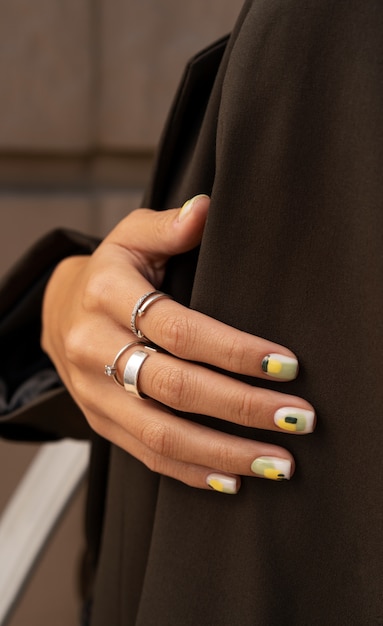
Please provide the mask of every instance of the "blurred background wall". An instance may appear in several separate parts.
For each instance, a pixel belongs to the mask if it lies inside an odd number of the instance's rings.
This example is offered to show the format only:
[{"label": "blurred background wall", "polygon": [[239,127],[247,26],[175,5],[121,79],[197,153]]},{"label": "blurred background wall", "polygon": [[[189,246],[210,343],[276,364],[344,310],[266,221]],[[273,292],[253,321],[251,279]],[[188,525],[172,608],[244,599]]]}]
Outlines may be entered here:
[{"label": "blurred background wall", "polygon": [[[100,235],[104,234],[130,210],[138,205],[149,176],[154,152],[166,114],[186,60],[195,52],[230,30],[242,4],[240,0],[93,0],[0,0],[0,276],[4,273],[25,248],[41,234],[56,226],[67,226]],[[79,492],[50,542],[9,622],[9,626],[69,626],[78,624],[79,602],[76,583],[76,574],[82,543],[82,518],[85,485]],[[4,507],[11,492],[39,447],[0,441],[0,512]]]}]

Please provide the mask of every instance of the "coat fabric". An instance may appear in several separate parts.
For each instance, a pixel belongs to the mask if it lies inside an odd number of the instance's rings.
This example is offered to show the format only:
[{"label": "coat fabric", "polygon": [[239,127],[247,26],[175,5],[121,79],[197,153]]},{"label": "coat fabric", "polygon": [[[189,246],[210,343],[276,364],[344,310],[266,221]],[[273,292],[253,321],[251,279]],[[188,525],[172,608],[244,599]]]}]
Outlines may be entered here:
[{"label": "coat fabric", "polygon": [[[300,437],[249,429],[199,416],[186,417],[237,435],[286,446],[295,456],[297,469],[291,481],[281,483],[248,477],[235,497],[190,488],[174,480],[154,474],[131,456],[95,436],[91,466],[87,523],[89,546],[88,567],[95,574],[91,626],[264,626],[383,625],[382,489],[383,389],[380,378],[383,349],[382,297],[383,101],[383,6],[380,0],[247,0],[232,33],[195,57],[187,67],[166,126],[145,205],[158,210],[179,205],[199,192],[212,195],[208,219],[200,249],[171,260],[163,287],[179,301],[235,327],[288,346],[300,359],[300,374],[294,383],[276,383],[241,377],[249,383],[303,396],[315,406],[319,419],[315,434]],[[36,407],[44,404],[44,394],[33,401],[35,409],[31,419],[28,404],[4,415],[0,431],[8,437],[22,437],[24,431],[47,438],[56,436],[48,419],[38,422]],[[15,310],[30,310],[37,298],[24,300],[22,289],[6,301],[0,322],[0,346],[11,350],[4,328],[21,329]],[[58,388],[52,392],[57,436],[76,427],[62,404],[66,392]],[[53,263],[48,251],[35,274],[30,289]],[[75,437],[85,434],[85,423],[78,415]],[[76,239],[76,245],[91,250],[95,242]],[[72,243],[73,234],[59,235]]]}]

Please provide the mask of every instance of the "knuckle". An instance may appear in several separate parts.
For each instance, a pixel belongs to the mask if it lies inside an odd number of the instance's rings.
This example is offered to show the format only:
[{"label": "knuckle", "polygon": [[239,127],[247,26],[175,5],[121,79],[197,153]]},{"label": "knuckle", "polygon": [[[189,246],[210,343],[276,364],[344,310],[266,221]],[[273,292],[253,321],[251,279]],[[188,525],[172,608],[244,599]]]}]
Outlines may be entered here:
[{"label": "knuckle", "polygon": [[162,367],[153,377],[152,380],[153,389],[155,397],[159,399],[165,404],[171,407],[176,408],[186,405],[191,404],[192,400],[192,385],[188,373],[184,370],[172,367]]},{"label": "knuckle", "polygon": [[141,456],[141,460],[150,471],[161,474],[166,474],[167,463],[165,459],[160,457],[156,454],[149,450],[148,450]]},{"label": "knuckle", "polygon": [[225,471],[236,471],[236,467],[238,464],[238,460],[235,456],[234,450],[229,446],[222,442],[216,441],[213,445],[212,458],[217,458],[217,467],[221,468]]},{"label": "knuckle", "polygon": [[96,413],[99,409],[96,402],[93,388],[88,379],[82,375],[80,370],[76,370],[75,372],[71,374],[70,380],[76,402],[88,412]]},{"label": "knuckle", "polygon": [[73,377],[77,380],[81,376],[81,372],[85,373],[89,372],[95,357],[95,352],[92,335],[91,327],[82,323],[76,323],[70,328],[62,338],[63,352],[64,359],[66,362],[66,369],[69,376]]},{"label": "knuckle", "polygon": [[192,351],[197,339],[198,328],[196,326],[192,321],[185,316],[177,316],[166,315],[158,317],[156,322],[161,340],[161,345],[165,347],[168,351],[182,358],[187,357]]},{"label": "knuckle", "polygon": [[84,338],[82,330],[79,326],[75,326],[69,330],[64,338],[64,350],[66,359],[71,363],[76,365],[80,363],[83,358],[84,346]]},{"label": "knuckle", "polygon": [[231,369],[235,371],[241,371],[246,361],[248,354],[248,348],[237,338],[232,338],[230,342],[227,344],[225,358]]},{"label": "knuckle", "polygon": [[240,423],[243,425],[248,427],[253,425],[254,419],[254,415],[256,410],[254,396],[251,389],[247,391],[241,391],[238,397],[238,410],[237,408]]},{"label": "knuckle", "polygon": [[104,307],[112,298],[113,284],[108,270],[104,269],[92,274],[88,279],[84,288],[82,303],[85,311],[92,312]]},{"label": "knuckle", "polygon": [[172,438],[169,427],[163,423],[156,421],[149,421],[143,428],[141,434],[141,441],[151,452],[162,457],[170,458],[173,450]]}]

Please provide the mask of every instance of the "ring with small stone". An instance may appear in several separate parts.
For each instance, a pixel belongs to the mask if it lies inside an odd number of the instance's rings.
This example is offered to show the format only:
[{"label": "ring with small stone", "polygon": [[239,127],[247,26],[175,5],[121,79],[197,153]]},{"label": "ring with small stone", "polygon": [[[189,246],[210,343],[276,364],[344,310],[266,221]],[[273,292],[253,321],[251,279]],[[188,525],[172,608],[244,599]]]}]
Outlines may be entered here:
[{"label": "ring with small stone", "polygon": [[119,359],[127,350],[133,346],[137,345],[141,345],[145,347],[150,347],[144,341],[140,340],[136,340],[129,343],[122,347],[116,355],[112,364],[110,365],[105,365],[104,370],[105,375],[112,377],[115,383],[120,387],[125,388],[123,383],[117,379],[117,363]]}]

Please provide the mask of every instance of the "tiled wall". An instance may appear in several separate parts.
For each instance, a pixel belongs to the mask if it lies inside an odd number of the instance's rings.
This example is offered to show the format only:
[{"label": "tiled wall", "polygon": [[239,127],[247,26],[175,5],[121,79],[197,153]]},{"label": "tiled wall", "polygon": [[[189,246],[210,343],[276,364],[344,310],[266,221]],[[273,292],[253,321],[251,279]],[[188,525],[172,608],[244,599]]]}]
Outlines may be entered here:
[{"label": "tiled wall", "polygon": [[[194,52],[229,31],[242,5],[241,0],[72,0],[1,0],[0,5],[0,276],[4,273],[25,248],[42,233],[56,226],[66,226],[97,234],[104,234],[127,212],[138,205],[149,174],[154,152],[165,116],[185,62]],[[82,513],[84,494],[82,489],[52,540],[8,626],[76,626],[79,607],[75,576],[81,544]],[[0,510],[37,448],[0,441]]]}]

